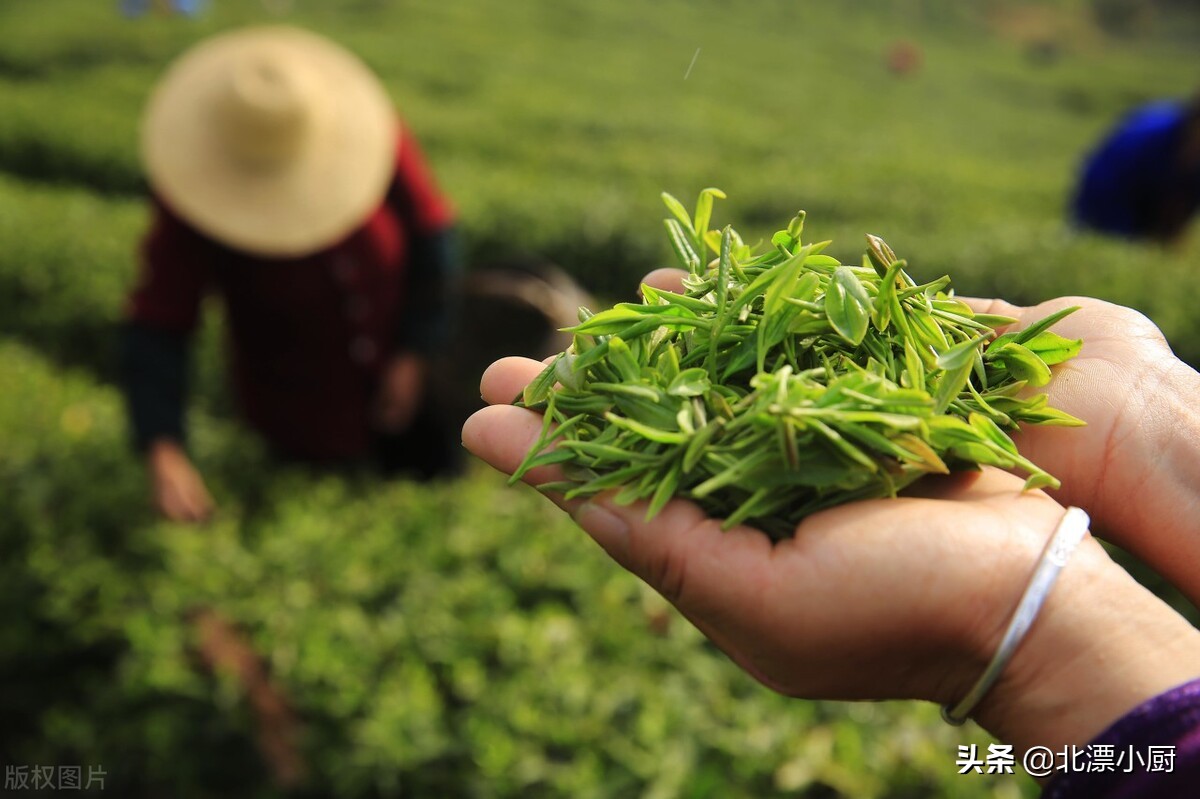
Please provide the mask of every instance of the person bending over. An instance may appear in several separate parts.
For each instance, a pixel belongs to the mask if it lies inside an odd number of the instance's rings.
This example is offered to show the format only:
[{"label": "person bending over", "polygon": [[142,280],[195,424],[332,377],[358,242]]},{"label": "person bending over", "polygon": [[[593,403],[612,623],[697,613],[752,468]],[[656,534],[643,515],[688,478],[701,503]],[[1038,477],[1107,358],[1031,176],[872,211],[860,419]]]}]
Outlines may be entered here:
[{"label": "person bending over", "polygon": [[136,446],[145,453],[156,505],[172,520],[200,520],[211,512],[212,500],[185,450],[184,414],[188,346],[206,293],[222,299],[227,320],[229,371],[241,414],[279,457],[326,465],[367,462],[428,477],[455,471],[459,448],[452,425],[442,422],[426,396],[430,364],[447,335],[454,269],[452,209],[437,187],[411,131],[399,121],[382,85],[355,56],[315,34],[288,26],[243,29],[204,41],[177,59],[154,89],[142,122],[141,154],[152,191],[152,225],[141,244],[141,275],[128,301],[123,339],[123,378]]}]

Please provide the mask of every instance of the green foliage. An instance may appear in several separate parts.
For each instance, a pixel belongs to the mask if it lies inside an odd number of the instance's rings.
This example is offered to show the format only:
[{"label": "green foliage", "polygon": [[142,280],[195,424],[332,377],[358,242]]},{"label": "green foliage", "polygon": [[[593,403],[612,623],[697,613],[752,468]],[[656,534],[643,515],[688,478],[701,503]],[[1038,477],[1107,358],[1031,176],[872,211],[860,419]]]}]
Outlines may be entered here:
[{"label": "green foliage", "polygon": [[[620,488],[616,502],[647,500],[650,519],[675,495],[690,499],[728,528],[744,522],[777,538],[789,537],[807,515],[847,502],[893,496],[926,474],[987,465],[1027,471],[1026,488],[1059,487],[1058,480],[1021,456],[1004,430],[1027,424],[1083,425],[1082,421],[1046,405],[1047,395],[1017,396],[1026,386],[1039,387],[1051,381],[1049,365],[1075,357],[1083,344],[1047,330],[1078,307],[1052,314],[1021,331],[997,336],[995,329],[1016,319],[975,314],[970,306],[948,293],[949,276],[917,285],[883,239],[869,235],[863,266],[854,269],[820,253],[830,242],[804,245],[800,237],[806,217],[802,211],[761,250],[746,245],[730,225],[720,232],[708,228],[715,189],[703,190],[693,220],[674,196],[662,195],[673,218],[665,221],[679,260],[688,270],[681,293],[661,292],[643,284],[643,303],[622,303],[595,314],[582,308],[571,346],[524,389],[520,404],[544,414],[542,432],[510,479],[513,484],[535,467],[560,463],[564,480],[538,488],[562,491],[568,500]],[[707,256],[716,254],[716,264],[701,266]]]},{"label": "green foliage", "polygon": [[[161,67],[191,42],[232,25],[276,21],[263,4],[216,1],[201,19],[119,17],[113,1],[0,2],[0,607],[0,761],[105,765],[112,796],[275,796],[237,680],[198,668],[191,610],[212,607],[240,626],[297,712],[309,782],[299,795],[608,796],[1032,796],[1030,780],[954,775],[955,744],[987,741],[980,732],[945,728],[931,706],[795,702],[759,689],[634,579],[619,570],[531,492],[509,492],[494,475],[477,473],[454,485],[420,487],[279,469],[212,408],[222,407],[216,325],[207,327],[197,369],[194,453],[222,508],[214,524],[193,530],[155,522],[146,506],[142,470],[129,453],[113,376],[111,332],[136,271],[136,240],[146,222],[136,148],[139,111]],[[815,234],[845,242],[850,260],[860,230],[878,230],[924,274],[952,273],[960,290],[1030,302],[1059,294],[1093,294],[1140,308],[1163,327],[1179,354],[1200,363],[1200,322],[1193,313],[1195,244],[1169,253],[1069,233],[1061,215],[1081,153],[1131,103],[1192,90],[1187,43],[1148,38],[1090,49],[1066,41],[1057,62],[1037,63],[962,2],[805,4],[766,0],[750,11],[715,2],[493,4],[472,0],[428,4],[342,0],[299,4],[290,20],[326,32],[360,52],[383,77],[457,205],[475,261],[534,250],[554,258],[594,290],[627,297],[646,270],[673,257],[647,219],[663,189],[690,196],[708,179],[747,201],[736,224],[754,240],[802,204],[823,222]],[[898,36],[919,41],[926,66],[906,79],[887,74],[882,55]]]},{"label": "green foliage", "polygon": [[[986,741],[980,733],[943,727],[933,707],[889,704],[850,709],[837,703],[800,703],[758,688],[640,582],[617,568],[533,491],[513,492],[495,475],[478,473],[458,483],[429,487],[356,479],[314,478],[293,469],[261,477],[265,465],[257,454],[243,452],[235,432],[198,417],[198,457],[224,502],[218,520],[201,529],[155,523],[142,505],[141,471],[123,453],[119,402],[113,391],[56,369],[25,347],[1,346],[0,436],[18,445],[0,452],[0,480],[21,489],[4,514],[0,607],[7,611],[0,675],[11,688],[2,697],[6,728],[0,742],[8,762],[101,762],[109,772],[108,788],[124,795],[199,796],[202,791],[265,792],[269,784],[253,747],[254,725],[233,679],[210,679],[195,667],[195,636],[187,621],[197,608],[216,608],[243,628],[302,719],[300,750],[313,772],[309,789],[323,795],[628,796],[766,796],[830,786],[849,796],[923,796],[952,770],[956,743]],[[999,781],[980,777],[963,784],[982,795]]]}]

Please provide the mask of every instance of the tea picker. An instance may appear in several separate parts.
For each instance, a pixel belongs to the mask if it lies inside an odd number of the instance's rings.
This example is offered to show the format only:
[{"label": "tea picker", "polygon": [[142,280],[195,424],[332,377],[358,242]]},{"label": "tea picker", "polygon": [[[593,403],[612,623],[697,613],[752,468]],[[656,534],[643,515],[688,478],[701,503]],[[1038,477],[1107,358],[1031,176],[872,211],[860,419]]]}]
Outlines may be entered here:
[{"label": "tea picker", "polygon": [[453,210],[433,179],[411,130],[399,121],[384,87],[359,59],[323,37],[290,26],[241,29],[200,43],[172,64],[150,98],[142,123],[141,154],[153,193],[153,221],[140,247],[141,274],[127,304],[123,351],[124,381],[137,448],[146,453],[157,505],[171,518],[194,520],[207,516],[212,502],[186,452],[184,416],[188,348],[205,294],[220,296],[227,320],[229,372],[241,415],[278,457],[337,468],[368,463],[426,478],[455,471],[459,457],[457,433],[427,400],[429,367],[447,335],[455,270]]}]

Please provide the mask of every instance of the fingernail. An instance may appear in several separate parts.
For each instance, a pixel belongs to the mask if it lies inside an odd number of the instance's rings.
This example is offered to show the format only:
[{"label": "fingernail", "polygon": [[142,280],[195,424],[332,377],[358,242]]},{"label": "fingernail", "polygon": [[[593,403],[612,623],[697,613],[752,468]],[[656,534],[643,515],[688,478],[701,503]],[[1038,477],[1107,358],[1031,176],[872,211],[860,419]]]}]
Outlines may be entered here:
[{"label": "fingernail", "polygon": [[607,549],[612,544],[623,544],[629,533],[629,526],[621,517],[609,510],[599,505],[589,502],[581,506],[574,515],[575,522]]}]

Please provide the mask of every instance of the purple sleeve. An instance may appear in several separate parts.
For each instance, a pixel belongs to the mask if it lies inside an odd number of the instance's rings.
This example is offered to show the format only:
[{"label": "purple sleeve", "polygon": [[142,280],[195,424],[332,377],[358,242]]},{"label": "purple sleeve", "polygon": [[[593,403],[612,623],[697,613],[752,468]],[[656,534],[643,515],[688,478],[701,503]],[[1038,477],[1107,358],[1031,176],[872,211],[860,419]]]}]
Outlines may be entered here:
[{"label": "purple sleeve", "polygon": [[1042,794],[1043,799],[1192,799],[1200,795],[1200,679],[1196,679],[1150,699],[1121,718],[1087,746],[1088,757],[1070,771],[1053,778]]}]

